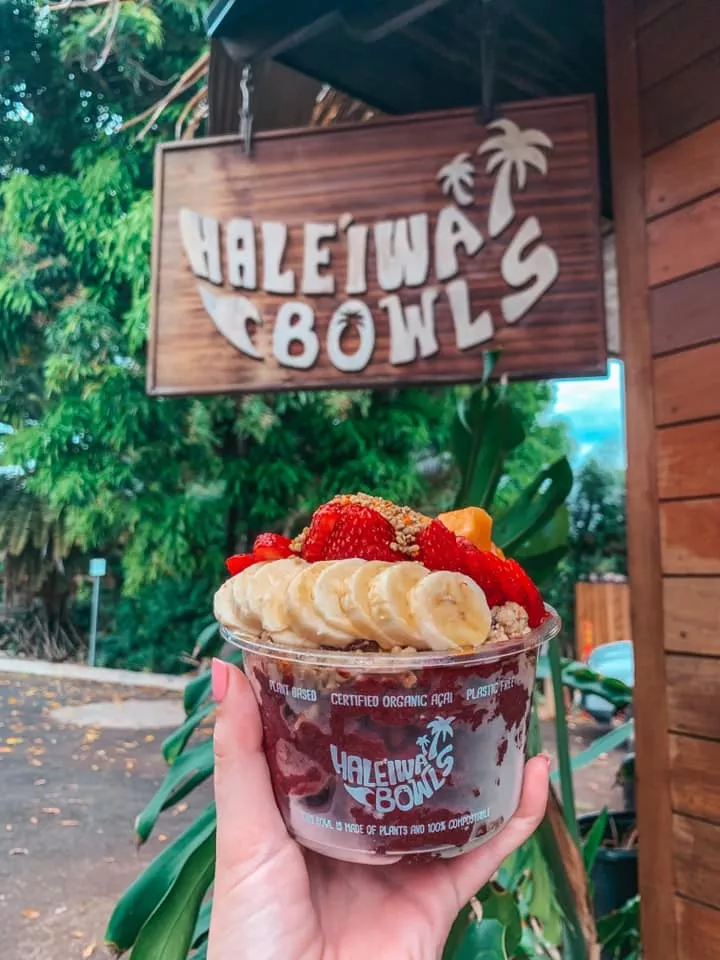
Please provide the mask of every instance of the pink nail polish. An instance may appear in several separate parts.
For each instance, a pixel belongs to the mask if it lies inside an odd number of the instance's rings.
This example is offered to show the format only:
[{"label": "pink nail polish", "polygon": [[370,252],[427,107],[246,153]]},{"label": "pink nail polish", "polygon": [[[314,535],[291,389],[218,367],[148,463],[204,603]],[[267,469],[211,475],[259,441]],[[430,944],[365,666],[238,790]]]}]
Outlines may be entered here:
[{"label": "pink nail polish", "polygon": [[213,658],[211,668],[211,685],[213,698],[217,704],[222,702],[227,692],[229,679],[229,674],[228,665],[220,659]]}]

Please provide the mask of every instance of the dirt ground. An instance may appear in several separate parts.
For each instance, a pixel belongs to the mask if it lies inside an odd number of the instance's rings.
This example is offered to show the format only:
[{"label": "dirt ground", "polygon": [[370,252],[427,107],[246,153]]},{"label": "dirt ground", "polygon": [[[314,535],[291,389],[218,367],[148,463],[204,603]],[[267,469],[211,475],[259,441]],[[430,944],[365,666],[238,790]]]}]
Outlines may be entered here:
[{"label": "dirt ground", "polygon": [[[0,920],[4,960],[88,960],[107,956],[101,942],[107,919],[118,896],[168,841],[178,834],[210,799],[210,785],[162,816],[155,833],[142,849],[135,851],[132,827],[134,818],[152,796],[166,771],[159,747],[165,734],[162,730],[129,730],[57,725],[52,713],[60,707],[133,699],[150,700],[179,695],[90,683],[0,675]],[[613,781],[623,752],[616,750],[577,775],[578,813],[609,806],[621,808],[621,796]],[[604,732],[590,721],[574,721],[571,747],[576,754]],[[548,751],[554,753],[552,724],[543,725]]]}]

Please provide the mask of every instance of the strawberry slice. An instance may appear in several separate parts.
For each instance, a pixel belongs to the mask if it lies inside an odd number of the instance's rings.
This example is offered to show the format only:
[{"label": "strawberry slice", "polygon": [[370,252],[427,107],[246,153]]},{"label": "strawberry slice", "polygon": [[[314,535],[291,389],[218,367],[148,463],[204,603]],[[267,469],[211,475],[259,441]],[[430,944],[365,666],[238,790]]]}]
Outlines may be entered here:
[{"label": "strawberry slice", "polygon": [[438,519],[433,519],[430,524],[423,528],[417,538],[419,552],[416,559],[432,571],[442,570],[459,572],[464,570],[464,559],[462,547],[459,542],[459,538]]},{"label": "strawberry slice", "polygon": [[269,561],[287,558],[292,554],[290,547],[292,541],[287,537],[274,533],[262,533],[255,540],[253,548],[253,553],[258,561]]},{"label": "strawberry slice", "polygon": [[355,558],[393,562],[400,558],[398,552],[391,549],[391,544],[395,543],[395,531],[389,521],[373,508],[353,503],[342,507],[340,514],[324,547],[322,559],[335,560]]},{"label": "strawberry slice", "polygon": [[230,557],[225,561],[226,567],[231,576],[234,576],[256,563],[260,560],[253,554],[238,554]]},{"label": "strawberry slice", "polygon": [[341,514],[343,509],[339,503],[330,502],[317,509],[313,515],[305,537],[301,555],[307,562],[315,562],[325,558],[325,551],[328,541]]},{"label": "strawberry slice", "polygon": [[506,594],[506,598],[519,604],[526,610],[530,627],[534,628],[540,625],[546,617],[545,607],[539,590],[530,577],[517,561],[507,558],[503,563],[503,584]]},{"label": "strawberry slice", "polygon": [[490,607],[502,605],[508,598],[504,589],[503,576],[504,561],[489,551],[482,551],[465,538],[458,538],[463,560],[463,571],[483,589]]}]

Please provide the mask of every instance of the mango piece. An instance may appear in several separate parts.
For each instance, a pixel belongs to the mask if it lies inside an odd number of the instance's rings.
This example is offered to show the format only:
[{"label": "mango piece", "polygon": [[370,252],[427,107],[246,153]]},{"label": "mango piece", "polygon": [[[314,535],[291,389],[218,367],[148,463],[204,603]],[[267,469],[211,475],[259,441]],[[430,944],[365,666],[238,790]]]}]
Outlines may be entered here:
[{"label": "mango piece", "polygon": [[492,518],[484,509],[477,507],[468,507],[462,509],[445,513],[439,515],[437,519],[457,535],[465,538],[482,550],[491,550]]}]

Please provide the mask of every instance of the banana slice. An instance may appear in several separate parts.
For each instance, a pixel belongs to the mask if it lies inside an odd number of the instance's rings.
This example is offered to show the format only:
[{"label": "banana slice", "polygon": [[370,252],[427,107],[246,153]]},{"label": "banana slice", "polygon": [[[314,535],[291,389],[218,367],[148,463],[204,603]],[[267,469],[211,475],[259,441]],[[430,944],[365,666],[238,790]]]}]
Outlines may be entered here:
[{"label": "banana slice", "polygon": [[366,566],[368,562],[362,559],[353,558],[337,561],[323,570],[314,582],[313,593],[313,601],[316,609],[330,626],[344,634],[350,634],[357,638],[365,638],[365,634],[357,631],[353,623],[343,608],[343,599],[348,590],[349,580],[358,570]]},{"label": "banana slice", "polygon": [[370,583],[368,597],[370,616],[374,626],[374,633],[372,637],[386,649],[391,649],[396,646],[417,646],[417,629],[414,616],[409,604],[410,592],[429,575],[428,569],[418,562],[406,561],[392,564],[375,576]]},{"label": "banana slice", "polygon": [[315,605],[314,596],[315,585],[322,573],[334,566],[337,561],[320,561],[308,565],[288,583],[286,601],[290,630],[309,644],[315,646],[326,646],[344,648],[357,638],[355,633],[332,626]]},{"label": "banana slice", "polygon": [[341,609],[350,622],[353,631],[356,637],[374,640],[383,645],[377,634],[376,626],[370,611],[369,598],[370,583],[380,573],[392,565],[388,562],[380,561],[361,561],[361,565],[349,578],[346,588],[339,601]]},{"label": "banana slice", "polygon": [[259,563],[248,568],[224,582],[214,596],[214,614],[217,620],[227,629],[248,632],[259,632],[259,623],[249,610],[245,601],[247,583],[251,577],[257,573],[260,567],[267,566],[263,563]]},{"label": "banana slice", "polygon": [[268,566],[268,562],[261,562],[251,566],[232,578],[233,590],[233,597],[236,618],[238,618],[238,628],[254,634],[259,634],[262,628],[260,613],[251,602],[249,591],[253,580]]},{"label": "banana slice", "polygon": [[290,627],[287,611],[286,595],[288,582],[308,564],[300,558],[294,557],[270,562],[254,577],[247,583],[246,594],[248,605],[259,614],[262,629],[275,637],[288,631]]},{"label": "banana slice", "polygon": [[225,627],[232,630],[237,629],[244,629],[244,623],[236,612],[236,607],[233,595],[233,584],[232,579],[227,579],[215,593],[213,606],[215,618]]},{"label": "banana slice", "polygon": [[409,604],[421,644],[435,651],[479,648],[487,639],[491,628],[491,613],[483,590],[467,576],[455,572],[440,571],[429,574],[415,585],[410,595]]}]

